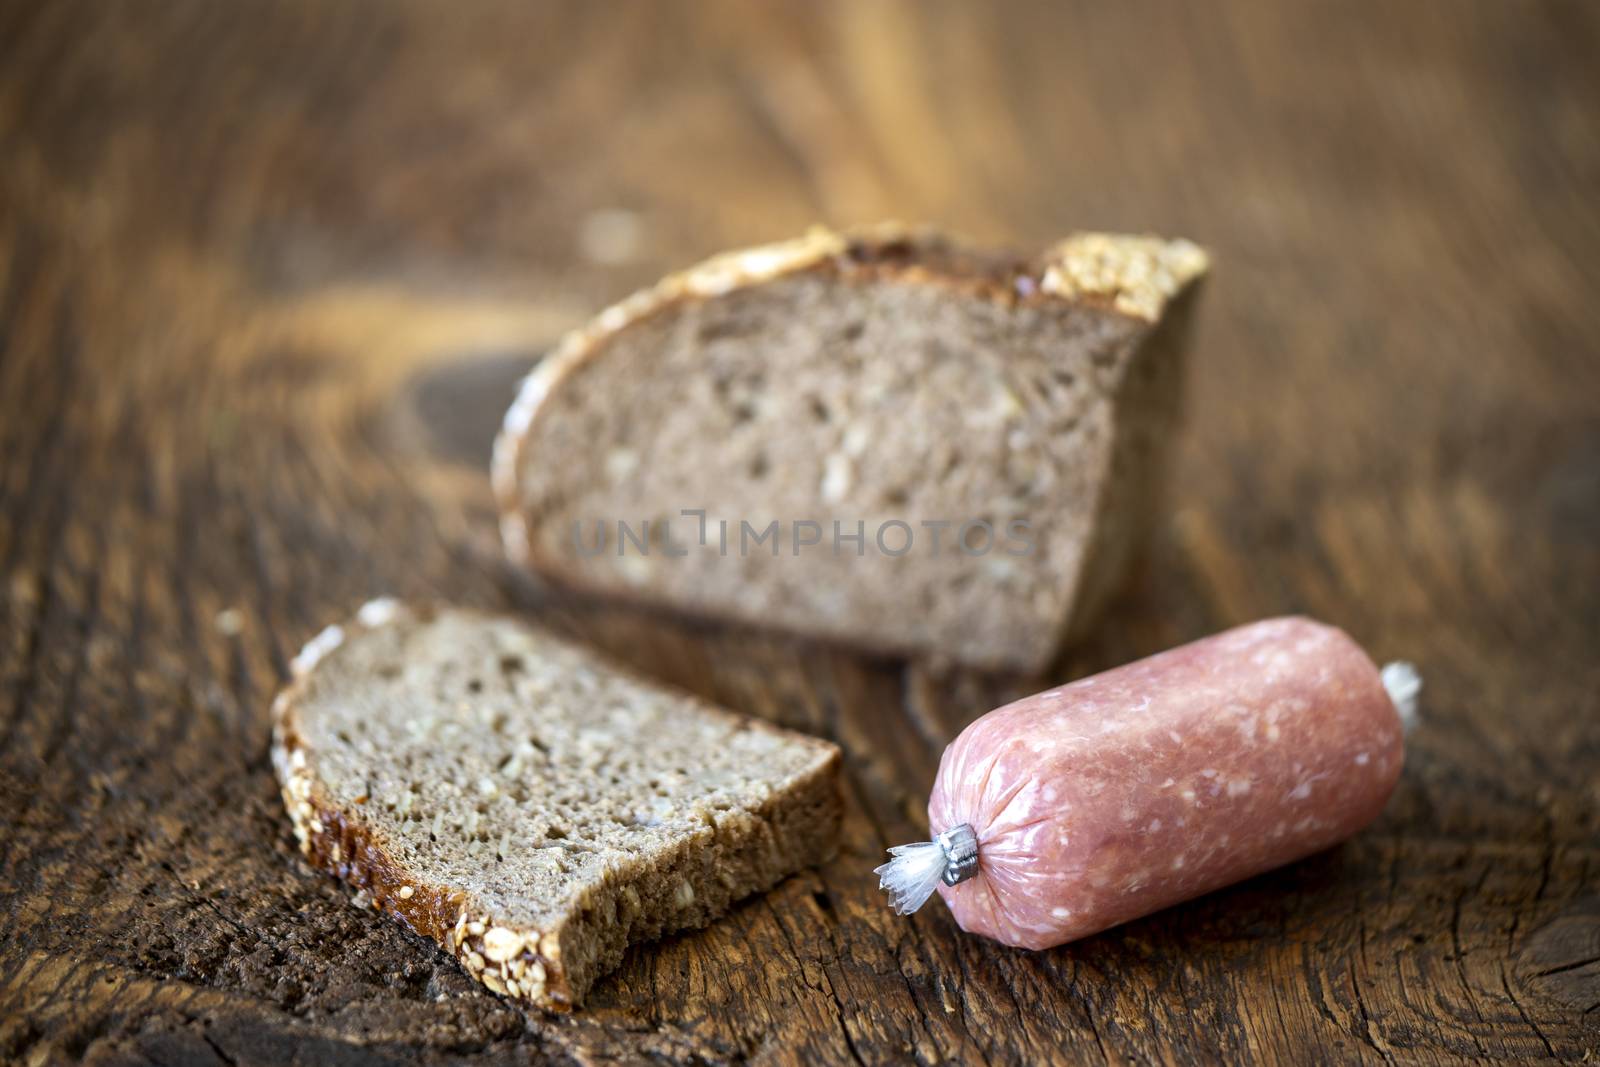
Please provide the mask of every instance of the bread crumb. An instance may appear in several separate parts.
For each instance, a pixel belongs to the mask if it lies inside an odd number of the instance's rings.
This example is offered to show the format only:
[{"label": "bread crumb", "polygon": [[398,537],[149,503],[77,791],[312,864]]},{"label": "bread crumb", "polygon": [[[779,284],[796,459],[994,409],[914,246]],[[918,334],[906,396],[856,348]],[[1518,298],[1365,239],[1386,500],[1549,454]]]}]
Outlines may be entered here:
[{"label": "bread crumb", "polygon": [[641,218],[635,211],[619,208],[603,208],[591,212],[583,218],[578,231],[578,249],[585,259],[601,265],[618,265],[633,261],[640,255],[644,241],[644,229]]}]

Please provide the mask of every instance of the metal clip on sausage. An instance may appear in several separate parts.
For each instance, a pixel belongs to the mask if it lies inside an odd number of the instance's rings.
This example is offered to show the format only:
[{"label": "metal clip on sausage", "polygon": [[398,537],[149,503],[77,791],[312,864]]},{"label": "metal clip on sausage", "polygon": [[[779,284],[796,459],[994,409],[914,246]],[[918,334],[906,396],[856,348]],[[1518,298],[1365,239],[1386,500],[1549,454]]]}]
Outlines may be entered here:
[{"label": "metal clip on sausage", "polygon": [[937,841],[944,853],[946,865],[942,878],[944,884],[952,886],[964,881],[976,874],[978,869],[978,852],[976,835],[970,825],[961,824],[939,835]]}]

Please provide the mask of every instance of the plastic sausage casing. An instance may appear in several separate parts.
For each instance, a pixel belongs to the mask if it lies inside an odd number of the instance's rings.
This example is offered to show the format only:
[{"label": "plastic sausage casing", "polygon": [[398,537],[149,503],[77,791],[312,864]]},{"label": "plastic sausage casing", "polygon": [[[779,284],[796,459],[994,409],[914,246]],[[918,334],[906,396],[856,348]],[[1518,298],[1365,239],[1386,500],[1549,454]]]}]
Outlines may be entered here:
[{"label": "plastic sausage casing", "polygon": [[945,751],[929,804],[929,827],[938,840],[891,850],[897,858],[877,869],[897,911],[913,911],[936,888],[963,929],[1015,946],[1038,949],[1071,941],[1310,855],[1354,834],[1378,816],[1395,786],[1403,761],[1403,717],[1409,718],[1420,682],[1405,663],[1380,669],[1343,631],[1303,618],[1278,618],[1244,626],[1000,707],[972,723]]}]

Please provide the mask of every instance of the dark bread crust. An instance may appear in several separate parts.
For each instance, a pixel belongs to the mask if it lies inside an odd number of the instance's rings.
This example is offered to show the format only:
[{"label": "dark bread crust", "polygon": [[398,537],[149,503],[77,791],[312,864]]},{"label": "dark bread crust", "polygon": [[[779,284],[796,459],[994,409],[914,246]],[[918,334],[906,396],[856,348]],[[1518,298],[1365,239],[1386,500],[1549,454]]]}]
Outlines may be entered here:
[{"label": "dark bread crust", "polygon": [[[584,906],[549,931],[523,931],[459,887],[431,883],[408,870],[382,832],[362,814],[363,796],[349,806],[332,800],[316,774],[314,755],[299,724],[300,701],[313,670],[351,634],[386,622],[364,622],[375,605],[398,611],[390,602],[376,601],[349,623],[326,629],[296,658],[293,679],[274,699],[272,757],[301,852],[312,866],[333,875],[358,890],[357,900],[393,917],[412,933],[434,940],[490,989],[560,1012],[579,1004],[594,980],[616,967],[629,943],[708,923],[741,897],[770,888],[793,871],[823,861],[835,851],[843,804],[839,776],[841,760],[838,746],[704,704],[700,710],[816,749],[821,760],[782,794],[769,798],[742,833],[721,833],[709,840],[683,844],[671,863],[652,868],[649,879],[666,887],[690,885],[696,898],[693,906],[672,908],[671,920],[625,928],[614,922],[618,894],[633,894],[636,902],[645,881],[621,873],[590,889]],[[425,605],[404,609],[411,618],[425,622],[435,610]]]},{"label": "dark bread crust", "polygon": [[[493,476],[505,545],[511,558],[545,582],[613,602],[737,625],[752,621],[734,607],[685,604],[587,575],[542,554],[529,531],[528,509],[519,485],[534,425],[547,397],[619,333],[692,302],[714,299],[739,289],[803,273],[825,275],[861,285],[884,281],[928,286],[1010,308],[1049,305],[1087,307],[1125,320],[1134,328],[1127,357],[1129,389],[1114,402],[1113,456],[1093,504],[1094,520],[1071,610],[1056,620],[1049,654],[1083,630],[1111,595],[1139,545],[1162,484],[1162,462],[1143,463],[1153,436],[1176,417],[1181,371],[1177,348],[1207,262],[1204,252],[1187,242],[1090,234],[1075,236],[1033,257],[976,250],[933,231],[889,224],[846,236],[819,229],[797,241],[720,256],[629,298],[573,333],[529,376],[496,443]],[[929,653],[924,643],[882,629],[871,637],[850,634],[849,648],[889,658]],[[1047,667],[1049,657],[1030,653],[996,657],[967,650],[945,653],[978,668],[1035,671]],[[762,626],[827,643],[846,644],[827,624],[764,618]]]}]

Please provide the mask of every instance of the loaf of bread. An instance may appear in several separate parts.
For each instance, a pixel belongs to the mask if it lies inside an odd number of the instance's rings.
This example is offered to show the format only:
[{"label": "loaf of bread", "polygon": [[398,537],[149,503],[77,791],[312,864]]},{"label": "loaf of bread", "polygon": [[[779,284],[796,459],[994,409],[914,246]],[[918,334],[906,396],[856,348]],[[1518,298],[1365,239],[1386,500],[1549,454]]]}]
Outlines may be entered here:
[{"label": "loaf of bread", "polygon": [[356,897],[451,951],[471,975],[494,991],[557,1010],[578,1004],[594,980],[616,966],[629,944],[709,922],[735,901],[827,856],[836,844],[841,810],[836,746],[722,710],[642,682],[588,652],[515,621],[470,612],[375,601],[349,623],[323,631],[296,659],[293,680],[275,701],[273,758],[296,835],[307,858],[359,889]]},{"label": "loaf of bread", "polygon": [[1126,571],[1154,502],[1179,401],[1181,342],[1191,293],[1208,266],[1205,254],[1190,242],[1096,234],[1073,236],[1031,259],[976,252],[932,233],[891,226],[849,236],[819,229],[795,241],[721,256],[614,306],[566,338],[524,383],[497,441],[493,473],[507,551],[540,576],[568,586],[898,654],[932,655],[983,667],[1036,670],[1092,619]]}]

